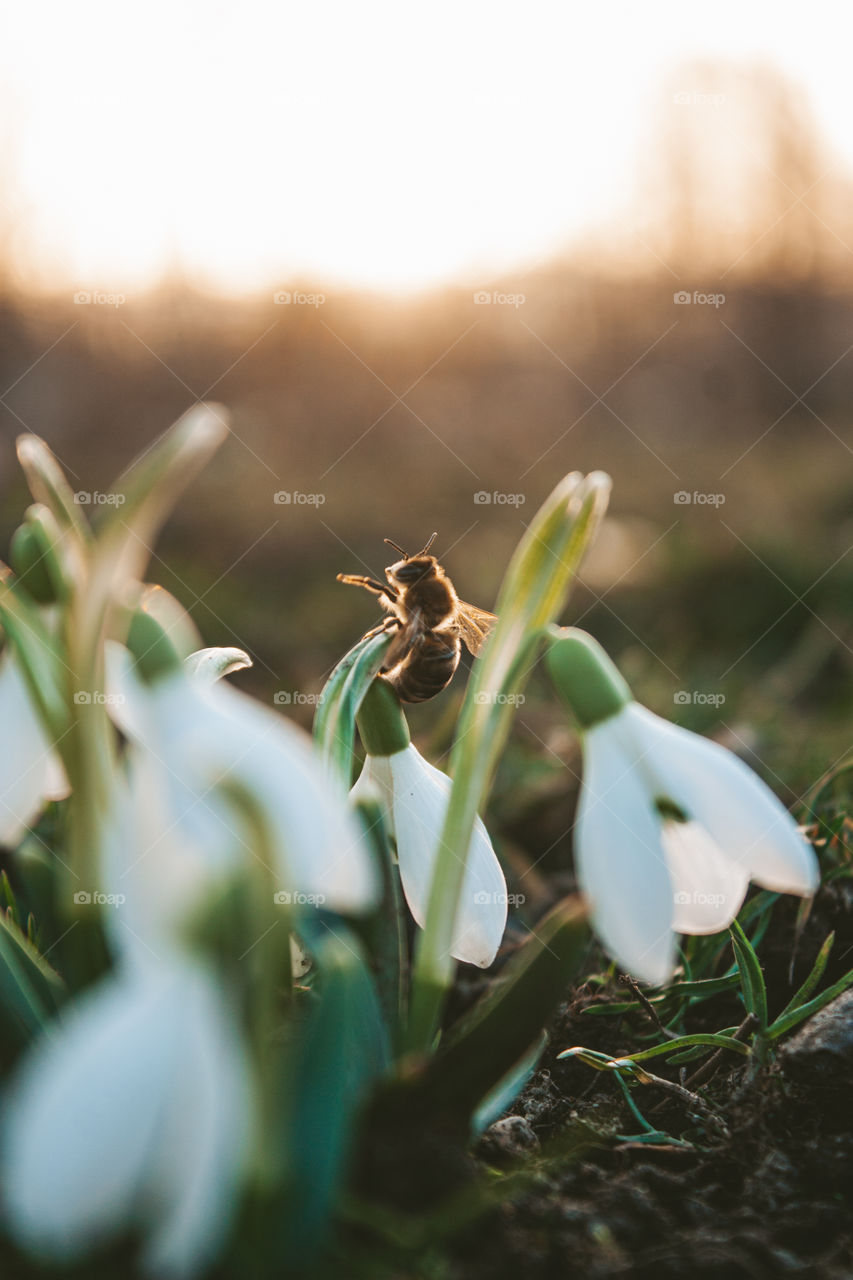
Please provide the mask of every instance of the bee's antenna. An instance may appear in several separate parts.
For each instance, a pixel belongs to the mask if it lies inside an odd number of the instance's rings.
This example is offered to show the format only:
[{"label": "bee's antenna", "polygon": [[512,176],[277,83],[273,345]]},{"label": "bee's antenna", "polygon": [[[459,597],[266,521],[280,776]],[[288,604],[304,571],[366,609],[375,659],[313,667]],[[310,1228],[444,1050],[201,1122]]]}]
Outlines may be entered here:
[{"label": "bee's antenna", "polygon": [[437,532],[433,532],[427,543],[422,550],[418,554],[418,556],[422,556],[427,554],[431,547],[437,536]]},{"label": "bee's antenna", "polygon": [[396,543],[389,539],[385,538],[384,542],[400,554],[406,561],[409,557],[405,551]]}]

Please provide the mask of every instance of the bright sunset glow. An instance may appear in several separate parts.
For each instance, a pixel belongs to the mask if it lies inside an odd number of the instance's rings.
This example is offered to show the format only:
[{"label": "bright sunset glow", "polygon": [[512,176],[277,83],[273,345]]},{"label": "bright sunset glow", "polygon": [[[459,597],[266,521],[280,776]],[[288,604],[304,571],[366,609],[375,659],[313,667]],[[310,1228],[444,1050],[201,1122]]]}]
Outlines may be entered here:
[{"label": "bright sunset glow", "polygon": [[853,164],[850,139],[842,134],[852,114],[846,43],[825,38],[834,10],[827,4],[813,4],[804,30],[801,5],[718,5],[712,10],[677,3],[603,4],[590,11],[568,4],[501,5],[289,4],[154,3],[138,10],[92,0],[77,6],[36,2],[6,14],[0,50],[5,86],[4,225],[15,221],[14,256],[23,279],[47,288],[76,285],[107,288],[149,283],[175,267],[203,283],[241,292],[292,279],[405,289],[539,261],[590,228],[623,218],[640,183],[674,71],[693,58],[773,63],[805,87],[821,130],[838,160]]}]

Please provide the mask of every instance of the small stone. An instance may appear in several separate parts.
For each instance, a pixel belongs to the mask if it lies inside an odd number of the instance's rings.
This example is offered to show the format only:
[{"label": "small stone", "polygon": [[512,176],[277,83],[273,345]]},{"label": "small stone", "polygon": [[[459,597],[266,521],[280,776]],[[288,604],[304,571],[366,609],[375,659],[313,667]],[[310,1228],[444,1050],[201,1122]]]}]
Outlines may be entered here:
[{"label": "small stone", "polygon": [[521,1159],[538,1150],[540,1146],[539,1139],[529,1123],[523,1116],[513,1115],[501,1119],[490,1126],[483,1136],[479,1145],[478,1154],[489,1160],[499,1164]]},{"label": "small stone", "polygon": [[795,1035],[783,1043],[778,1057],[784,1074],[799,1075],[805,1073],[832,1076],[847,1067],[853,1066],[853,990],[846,991],[808,1020]]}]

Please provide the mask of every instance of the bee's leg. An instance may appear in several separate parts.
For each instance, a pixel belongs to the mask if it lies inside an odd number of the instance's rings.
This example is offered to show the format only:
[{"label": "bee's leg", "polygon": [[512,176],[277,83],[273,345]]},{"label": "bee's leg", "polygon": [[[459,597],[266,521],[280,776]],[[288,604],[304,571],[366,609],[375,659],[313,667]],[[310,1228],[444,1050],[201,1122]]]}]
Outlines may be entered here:
[{"label": "bee's leg", "polygon": [[383,595],[392,600],[396,600],[398,595],[396,589],[389,584],[383,585],[374,579],[361,575],[355,575],[337,574],[337,580],[346,584],[360,586],[379,596]]},{"label": "bee's leg", "polygon": [[400,626],[399,620],[396,616],[392,616],[385,619],[379,624],[364,635],[361,640],[365,640],[384,632],[391,630]]}]

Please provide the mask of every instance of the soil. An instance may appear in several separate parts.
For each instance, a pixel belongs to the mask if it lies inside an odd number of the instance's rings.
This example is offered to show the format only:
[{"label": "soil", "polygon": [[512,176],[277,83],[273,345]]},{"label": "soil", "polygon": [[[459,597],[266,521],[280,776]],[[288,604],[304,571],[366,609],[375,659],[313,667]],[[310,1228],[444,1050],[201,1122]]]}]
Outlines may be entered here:
[{"label": "soil", "polygon": [[[649,1143],[631,1140],[642,1134],[613,1078],[574,1059],[557,1060],[559,1051],[576,1044],[618,1055],[636,1045],[637,1018],[586,1016],[590,1004],[626,999],[625,988],[586,984],[558,1010],[540,1067],[507,1116],[491,1127],[470,1153],[458,1133],[387,1111],[370,1115],[352,1187],[361,1207],[352,1213],[338,1256],[338,1275],[394,1280],[537,1280],[574,1274],[604,1280],[614,1277],[755,1280],[789,1275],[848,1280],[853,1274],[853,994],[846,993],[783,1040],[775,1059],[751,1077],[749,1067],[724,1062],[700,1091],[717,1115],[716,1121],[653,1084],[632,1093],[645,1118],[670,1137]],[[760,951],[772,1013],[781,1009],[808,970],[825,935],[835,928],[837,944],[820,989],[849,969],[853,952],[853,891],[845,879],[822,889],[791,957],[798,905],[780,899]],[[698,1006],[689,1030],[716,1030],[741,1022],[744,1012],[736,995],[725,994]],[[384,1217],[364,1210],[363,1192],[381,1187]],[[678,1068],[650,1062],[655,1073],[678,1081]]]}]

